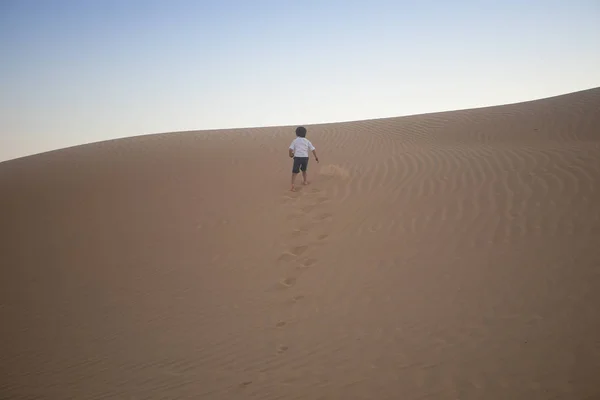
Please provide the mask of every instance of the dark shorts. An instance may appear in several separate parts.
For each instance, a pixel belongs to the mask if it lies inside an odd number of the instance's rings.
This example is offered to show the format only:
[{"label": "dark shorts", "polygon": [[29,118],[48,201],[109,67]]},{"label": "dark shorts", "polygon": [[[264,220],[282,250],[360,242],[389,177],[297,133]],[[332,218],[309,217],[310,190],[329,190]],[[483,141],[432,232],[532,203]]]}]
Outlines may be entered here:
[{"label": "dark shorts", "polygon": [[301,171],[306,171],[309,159],[309,157],[294,157],[293,164],[293,168],[292,172],[296,174],[300,172]]}]

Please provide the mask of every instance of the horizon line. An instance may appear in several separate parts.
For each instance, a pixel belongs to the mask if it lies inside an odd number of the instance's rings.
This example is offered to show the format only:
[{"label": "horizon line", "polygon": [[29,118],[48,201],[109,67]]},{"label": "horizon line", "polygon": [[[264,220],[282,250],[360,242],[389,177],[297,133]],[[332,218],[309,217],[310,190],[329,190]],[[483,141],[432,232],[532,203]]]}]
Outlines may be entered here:
[{"label": "horizon line", "polygon": [[0,165],[8,162],[73,148],[121,140],[146,136],[194,133],[199,133],[261,129],[286,128],[301,126],[323,126],[339,124],[364,122],[424,116],[474,110],[481,110],[528,103],[547,100],[596,90],[600,90],[600,83],[598,86],[566,92],[558,94],[519,101],[480,106],[476,107],[462,108],[441,110],[419,113],[368,118],[320,122],[309,122],[301,124],[268,125],[260,126],[245,126],[187,130],[175,131],[165,131],[149,132],[89,142],[68,146],[47,150],[5,160],[0,160]]}]

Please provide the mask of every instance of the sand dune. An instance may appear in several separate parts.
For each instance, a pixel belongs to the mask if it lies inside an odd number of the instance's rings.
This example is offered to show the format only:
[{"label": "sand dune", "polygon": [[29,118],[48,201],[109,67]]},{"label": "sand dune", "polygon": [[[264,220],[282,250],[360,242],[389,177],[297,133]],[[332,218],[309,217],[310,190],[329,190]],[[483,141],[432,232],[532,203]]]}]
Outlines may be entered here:
[{"label": "sand dune", "polygon": [[308,126],[308,136],[318,148],[321,164],[309,163],[312,184],[294,193],[287,191],[291,163],[286,153],[295,127],[283,127],[160,134],[79,146],[0,163],[0,265],[0,398],[5,399],[425,399],[600,399],[600,147],[600,88],[556,97],[512,105],[406,117]]}]

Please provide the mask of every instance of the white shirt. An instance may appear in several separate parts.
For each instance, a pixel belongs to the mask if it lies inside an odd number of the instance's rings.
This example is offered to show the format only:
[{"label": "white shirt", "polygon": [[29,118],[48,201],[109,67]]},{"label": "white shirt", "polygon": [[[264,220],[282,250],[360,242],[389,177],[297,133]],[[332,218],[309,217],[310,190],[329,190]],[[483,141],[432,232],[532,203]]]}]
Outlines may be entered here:
[{"label": "white shirt", "polygon": [[309,151],[315,150],[315,148],[309,140],[301,137],[297,137],[297,138],[293,140],[289,148],[293,151],[295,157],[309,157]]}]

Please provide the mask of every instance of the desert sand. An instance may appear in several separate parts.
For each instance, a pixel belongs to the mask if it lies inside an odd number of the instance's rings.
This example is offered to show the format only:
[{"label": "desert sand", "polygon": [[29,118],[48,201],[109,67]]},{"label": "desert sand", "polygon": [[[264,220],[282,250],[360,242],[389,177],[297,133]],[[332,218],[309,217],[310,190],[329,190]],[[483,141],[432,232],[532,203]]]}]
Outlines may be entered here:
[{"label": "desert sand", "polygon": [[291,161],[286,154],[296,126],[155,134],[78,146],[0,163],[0,360],[0,399],[14,399],[579,399],[600,399],[600,88],[540,100],[478,109],[344,123],[305,125],[322,163],[309,162],[311,185],[289,192]]}]

